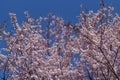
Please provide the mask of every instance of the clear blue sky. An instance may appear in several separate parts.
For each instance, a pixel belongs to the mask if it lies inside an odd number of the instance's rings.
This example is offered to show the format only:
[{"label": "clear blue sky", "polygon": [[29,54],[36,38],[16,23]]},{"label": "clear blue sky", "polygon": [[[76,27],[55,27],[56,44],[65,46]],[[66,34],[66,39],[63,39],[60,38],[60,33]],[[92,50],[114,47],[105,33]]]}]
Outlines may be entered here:
[{"label": "clear blue sky", "polygon": [[[38,18],[40,16],[47,16],[47,14],[51,12],[52,13],[56,15],[56,16],[63,17],[65,21],[69,21],[73,23],[77,22],[77,20],[76,16],[79,16],[81,10],[80,9],[80,4],[83,4],[84,7],[86,12],[90,10],[92,10],[96,12],[99,8],[100,6],[99,7],[100,0],[0,0],[0,23],[4,21],[5,20],[9,23],[11,22],[8,14],[10,12],[16,13],[17,15],[18,20],[20,23],[25,19],[24,15],[24,11],[29,11],[30,15],[35,18]],[[116,11],[119,15],[120,13],[120,0],[104,0],[106,5],[112,5],[115,9],[115,13]],[[5,46],[5,43],[4,42],[0,42],[1,47]],[[11,26],[10,24],[9,26]]]},{"label": "clear blue sky", "polygon": [[[27,10],[31,15],[32,16],[36,18],[38,18],[40,16],[47,16],[47,14],[51,12],[52,13],[56,15],[56,16],[63,17],[65,21],[76,22],[77,20],[76,16],[79,16],[80,12],[80,4],[83,4],[84,7],[86,12],[90,10],[92,10],[96,12],[99,8],[99,4],[100,0],[0,0],[0,22],[4,22],[2,21],[7,20],[7,22],[10,22],[10,19],[8,13],[11,12],[16,13],[17,15],[18,21],[21,22],[22,22],[23,19],[24,21],[24,16],[23,12]],[[119,15],[120,13],[120,0],[104,0],[106,5],[112,5],[115,9],[115,13],[116,11]],[[4,41],[0,41],[0,48],[3,47],[5,47],[5,43]]]},{"label": "clear blue sky", "polygon": [[[36,18],[38,18],[40,16],[47,16],[48,13],[51,12],[56,15],[60,17],[62,17],[67,21],[76,22],[76,16],[78,16],[80,12],[80,4],[83,4],[85,8],[86,11],[91,10],[97,11],[95,10],[99,9],[99,4],[100,0],[0,0],[0,22],[4,21],[2,20],[8,20],[9,22],[9,18],[8,14],[9,12],[13,12],[17,14],[18,20],[21,22],[24,18],[24,14],[23,16],[24,11],[28,10],[31,15],[32,16]],[[110,4],[114,5],[115,11],[116,12],[120,14],[120,9],[119,11],[120,7],[120,0],[104,0],[107,5]]]}]

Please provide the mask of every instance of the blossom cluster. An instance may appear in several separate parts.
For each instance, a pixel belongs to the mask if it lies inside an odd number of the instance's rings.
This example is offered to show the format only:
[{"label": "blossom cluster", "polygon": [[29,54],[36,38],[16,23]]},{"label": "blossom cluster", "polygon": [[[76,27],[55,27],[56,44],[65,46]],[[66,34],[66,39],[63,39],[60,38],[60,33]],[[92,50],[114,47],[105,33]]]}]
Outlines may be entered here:
[{"label": "blossom cluster", "polygon": [[8,80],[62,80],[88,80],[86,79],[95,80],[119,80],[120,78],[120,18],[118,14],[112,15],[112,10],[113,10],[112,6],[107,8],[102,8],[97,12],[89,11],[89,13],[84,13],[86,12],[82,11],[79,18],[80,21],[76,24],[73,24],[69,22],[67,23],[64,22],[63,18],[61,18],[51,14],[48,15],[48,17],[41,17],[38,19],[34,19],[27,13],[29,12],[25,12],[25,16],[27,20],[20,25],[19,24],[16,17],[16,14],[12,13],[9,14],[13,24],[14,28],[14,33],[11,34],[4,31],[4,38],[7,44],[7,48],[3,49],[9,54],[6,56],[0,54],[0,59],[4,59],[3,63],[0,66],[0,67],[4,67],[3,65],[7,64],[7,68],[9,71],[8,75]]}]

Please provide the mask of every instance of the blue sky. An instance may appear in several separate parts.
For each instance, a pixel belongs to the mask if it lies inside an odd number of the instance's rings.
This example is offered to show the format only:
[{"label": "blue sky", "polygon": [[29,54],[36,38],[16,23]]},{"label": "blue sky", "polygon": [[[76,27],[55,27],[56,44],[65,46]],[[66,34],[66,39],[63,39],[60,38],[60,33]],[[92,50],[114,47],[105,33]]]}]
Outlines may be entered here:
[{"label": "blue sky", "polygon": [[[76,22],[77,20],[76,15],[77,17],[80,13],[80,4],[84,4],[82,5],[84,6],[86,11],[91,10],[97,11],[98,8],[99,10],[99,4],[100,0],[0,0],[0,22],[5,21],[3,20],[8,20],[8,22],[10,18],[9,18],[8,14],[9,12],[13,12],[17,14],[18,20],[19,21],[21,22],[24,18],[24,14],[23,14],[27,9],[31,15],[32,16],[36,18],[38,18],[40,16],[48,16],[46,15],[50,12],[60,17],[62,17],[67,21]],[[115,10],[115,12],[120,13],[120,4],[119,6],[120,0],[104,0],[107,5],[109,4],[114,6]]]},{"label": "blue sky", "polygon": [[[56,15],[57,16],[62,17],[65,21],[69,21],[74,23],[78,21],[77,20],[76,16],[79,16],[81,10],[80,9],[80,4],[83,4],[84,7],[86,12],[89,12],[87,11],[92,10],[96,12],[99,8],[99,4],[100,0],[0,0],[0,22],[3,22],[5,20],[8,22],[10,22],[10,19],[8,13],[11,12],[16,13],[17,15],[18,21],[21,22],[23,21],[25,17],[24,16],[24,11],[29,11],[30,15],[35,18],[39,18],[41,16],[47,16],[48,13],[52,13]],[[119,15],[120,13],[120,0],[104,0],[106,5],[112,5],[115,9],[115,13],[116,11]],[[5,47],[5,42],[3,41],[1,42],[0,40],[0,48],[3,47]]]},{"label": "blue sky", "polygon": [[[79,16],[81,9],[80,10],[80,5],[81,3],[84,7],[86,12],[89,12],[87,11],[92,10],[96,12],[99,9],[100,5],[99,7],[100,0],[0,0],[0,23],[4,22],[2,21],[7,21],[8,24],[10,24],[11,21],[10,20],[8,13],[11,12],[15,13],[17,14],[18,22],[20,23],[25,19],[24,15],[24,11],[29,11],[30,15],[35,18],[39,18],[41,16],[46,16],[49,14],[47,13],[52,13],[56,15],[57,16],[62,17],[66,22],[71,21],[69,22],[76,23],[77,21],[76,15],[77,16]],[[120,13],[120,0],[104,0],[106,5],[112,5],[115,9],[115,13],[116,11],[119,15]],[[2,47],[6,45],[5,44],[4,42],[0,42],[0,44]],[[8,25],[8,26],[12,26],[10,25]]]}]

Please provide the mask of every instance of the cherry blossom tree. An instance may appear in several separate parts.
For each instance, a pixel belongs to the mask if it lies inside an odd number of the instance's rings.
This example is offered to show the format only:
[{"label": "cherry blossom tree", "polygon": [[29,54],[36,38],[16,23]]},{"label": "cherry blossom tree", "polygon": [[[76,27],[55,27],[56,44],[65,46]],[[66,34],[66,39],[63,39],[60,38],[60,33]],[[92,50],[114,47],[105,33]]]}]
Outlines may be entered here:
[{"label": "cherry blossom tree", "polygon": [[102,1],[101,4],[101,8],[97,12],[89,11],[90,12],[86,13],[83,11],[81,12],[79,17],[78,18],[78,23],[74,24],[70,23],[71,22],[65,23],[63,19],[63,18],[58,17],[50,13],[47,17],[41,17],[37,19],[33,19],[28,13],[27,11],[24,13],[27,20],[20,25],[17,20],[16,14],[12,13],[9,13],[12,22],[14,27],[13,33],[8,32],[4,31],[3,36],[7,44],[7,47],[3,49],[9,54],[6,56],[0,53],[0,59],[2,60],[0,66],[1,67],[3,67],[3,65],[6,65],[6,68],[9,73],[7,79],[10,80],[120,80],[120,18],[118,14],[113,15],[112,10],[113,12],[113,7],[105,7]]},{"label": "cherry blossom tree", "polygon": [[[7,79],[9,76],[9,72],[8,65],[9,67],[8,63],[8,59],[6,55],[1,54],[1,50],[3,49],[0,49],[0,80],[2,79],[3,80],[7,80]],[[3,38],[3,34],[5,27],[6,29],[8,25],[6,21],[5,21],[1,23],[0,24],[0,40],[2,44]]]}]

